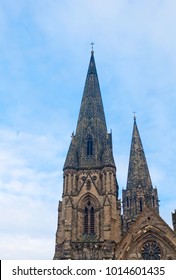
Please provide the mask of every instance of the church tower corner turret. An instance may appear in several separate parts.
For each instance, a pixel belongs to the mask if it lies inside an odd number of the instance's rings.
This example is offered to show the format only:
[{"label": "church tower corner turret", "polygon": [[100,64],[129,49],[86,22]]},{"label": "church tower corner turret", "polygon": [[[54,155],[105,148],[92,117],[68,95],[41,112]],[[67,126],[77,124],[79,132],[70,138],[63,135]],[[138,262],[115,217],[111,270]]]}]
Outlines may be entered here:
[{"label": "church tower corner turret", "polygon": [[176,234],[176,209],[172,214],[172,217],[173,229]]},{"label": "church tower corner turret", "polygon": [[87,74],[77,125],[76,132],[72,136],[70,146],[66,158],[64,166],[64,178],[62,202],[59,203],[58,214],[58,227],[56,235],[56,246],[54,259],[113,259],[116,244],[120,241],[121,231],[121,223],[120,202],[118,198],[118,186],[116,176],[116,168],[113,156],[112,145],[112,134],[108,133],[106,123],[103,105],[93,51],[92,50]]}]

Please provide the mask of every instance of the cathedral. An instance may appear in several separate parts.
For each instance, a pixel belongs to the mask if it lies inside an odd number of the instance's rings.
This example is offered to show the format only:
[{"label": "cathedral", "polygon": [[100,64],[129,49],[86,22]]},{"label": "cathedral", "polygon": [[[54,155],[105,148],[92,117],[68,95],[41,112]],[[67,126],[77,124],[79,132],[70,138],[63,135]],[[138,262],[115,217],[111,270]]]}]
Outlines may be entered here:
[{"label": "cathedral", "polygon": [[147,162],[138,128],[135,115],[133,128],[126,189],[122,190],[122,200],[119,199],[119,188],[116,173],[116,167],[113,155],[112,142],[112,134],[108,133],[94,56],[94,52],[92,49],[87,75],[75,134],[73,133],[63,169],[63,190],[62,199],[59,203],[58,208],[58,221],[56,235],[56,242],[54,258],[56,260],[66,259],[81,260],[104,260],[102,259],[114,260],[176,260],[176,211],[172,213],[173,225],[172,230],[165,221],[159,216],[159,202],[157,189],[153,187]]}]

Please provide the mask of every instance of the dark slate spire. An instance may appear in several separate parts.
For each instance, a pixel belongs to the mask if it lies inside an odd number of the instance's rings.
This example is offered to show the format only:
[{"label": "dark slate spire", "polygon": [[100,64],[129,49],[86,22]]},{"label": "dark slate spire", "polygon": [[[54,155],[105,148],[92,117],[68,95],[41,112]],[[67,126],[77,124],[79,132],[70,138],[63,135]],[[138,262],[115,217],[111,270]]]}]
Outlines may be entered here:
[{"label": "dark slate spire", "polygon": [[127,184],[127,189],[130,189],[138,187],[147,188],[151,188],[152,184],[146,159],[144,151],[141,140],[136,121],[136,117],[134,115],[134,125],[133,129],[131,147],[129,163],[128,175]]},{"label": "dark slate spire", "polygon": [[127,189],[122,191],[123,213],[123,231],[126,232],[137,217],[143,210],[146,205],[156,210],[157,213],[159,213],[159,209],[157,189],[152,187],[152,184],[147,163],[144,151],[141,140],[136,122],[136,117],[134,117],[134,123],[132,137],[129,165],[127,184]]},{"label": "dark slate spire", "polygon": [[[94,57],[94,52],[92,51],[86,80],[84,90],[78,121],[77,128],[76,132],[77,136],[81,133],[83,133],[84,126],[86,125],[86,129],[88,124],[89,127],[93,121],[94,123],[94,128],[98,129],[99,131],[98,124],[101,125],[101,129],[103,130],[103,133],[106,133],[107,131],[105,118],[103,106],[98,78]],[[96,121],[99,123],[95,124],[95,122]]]},{"label": "dark slate spire", "polygon": [[111,166],[115,166],[113,157],[112,152],[112,145],[111,134],[107,133],[107,129],[104,111],[101,95],[97,72],[94,57],[94,52],[92,51],[85,84],[81,105],[79,115],[75,136],[72,138],[72,142],[69,149],[64,167],[64,169],[69,167],[82,168],[90,168],[102,167],[107,165]]}]

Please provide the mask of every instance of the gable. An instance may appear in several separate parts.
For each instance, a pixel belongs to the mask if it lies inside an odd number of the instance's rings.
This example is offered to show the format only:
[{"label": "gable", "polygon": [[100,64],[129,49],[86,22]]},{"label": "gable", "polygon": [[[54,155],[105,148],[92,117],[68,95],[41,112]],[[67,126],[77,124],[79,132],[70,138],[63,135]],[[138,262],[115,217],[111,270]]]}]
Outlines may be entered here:
[{"label": "gable", "polygon": [[174,232],[165,222],[154,210],[147,206],[146,206],[136,220],[131,226],[128,231],[128,232],[123,238],[117,247],[116,254],[117,259],[176,259],[176,236]]}]

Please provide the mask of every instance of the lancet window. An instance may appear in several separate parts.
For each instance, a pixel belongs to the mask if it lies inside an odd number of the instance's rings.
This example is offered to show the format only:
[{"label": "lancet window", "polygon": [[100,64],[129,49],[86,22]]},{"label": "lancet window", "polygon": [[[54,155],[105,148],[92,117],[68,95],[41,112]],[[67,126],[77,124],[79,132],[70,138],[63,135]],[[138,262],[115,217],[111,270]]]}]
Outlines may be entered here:
[{"label": "lancet window", "polygon": [[92,137],[89,137],[87,141],[87,155],[90,156],[93,154],[93,144]]},{"label": "lancet window", "polygon": [[93,235],[95,234],[94,229],[95,231],[95,212],[94,208],[91,204],[89,200],[88,202],[84,209],[84,234],[87,235]]}]

